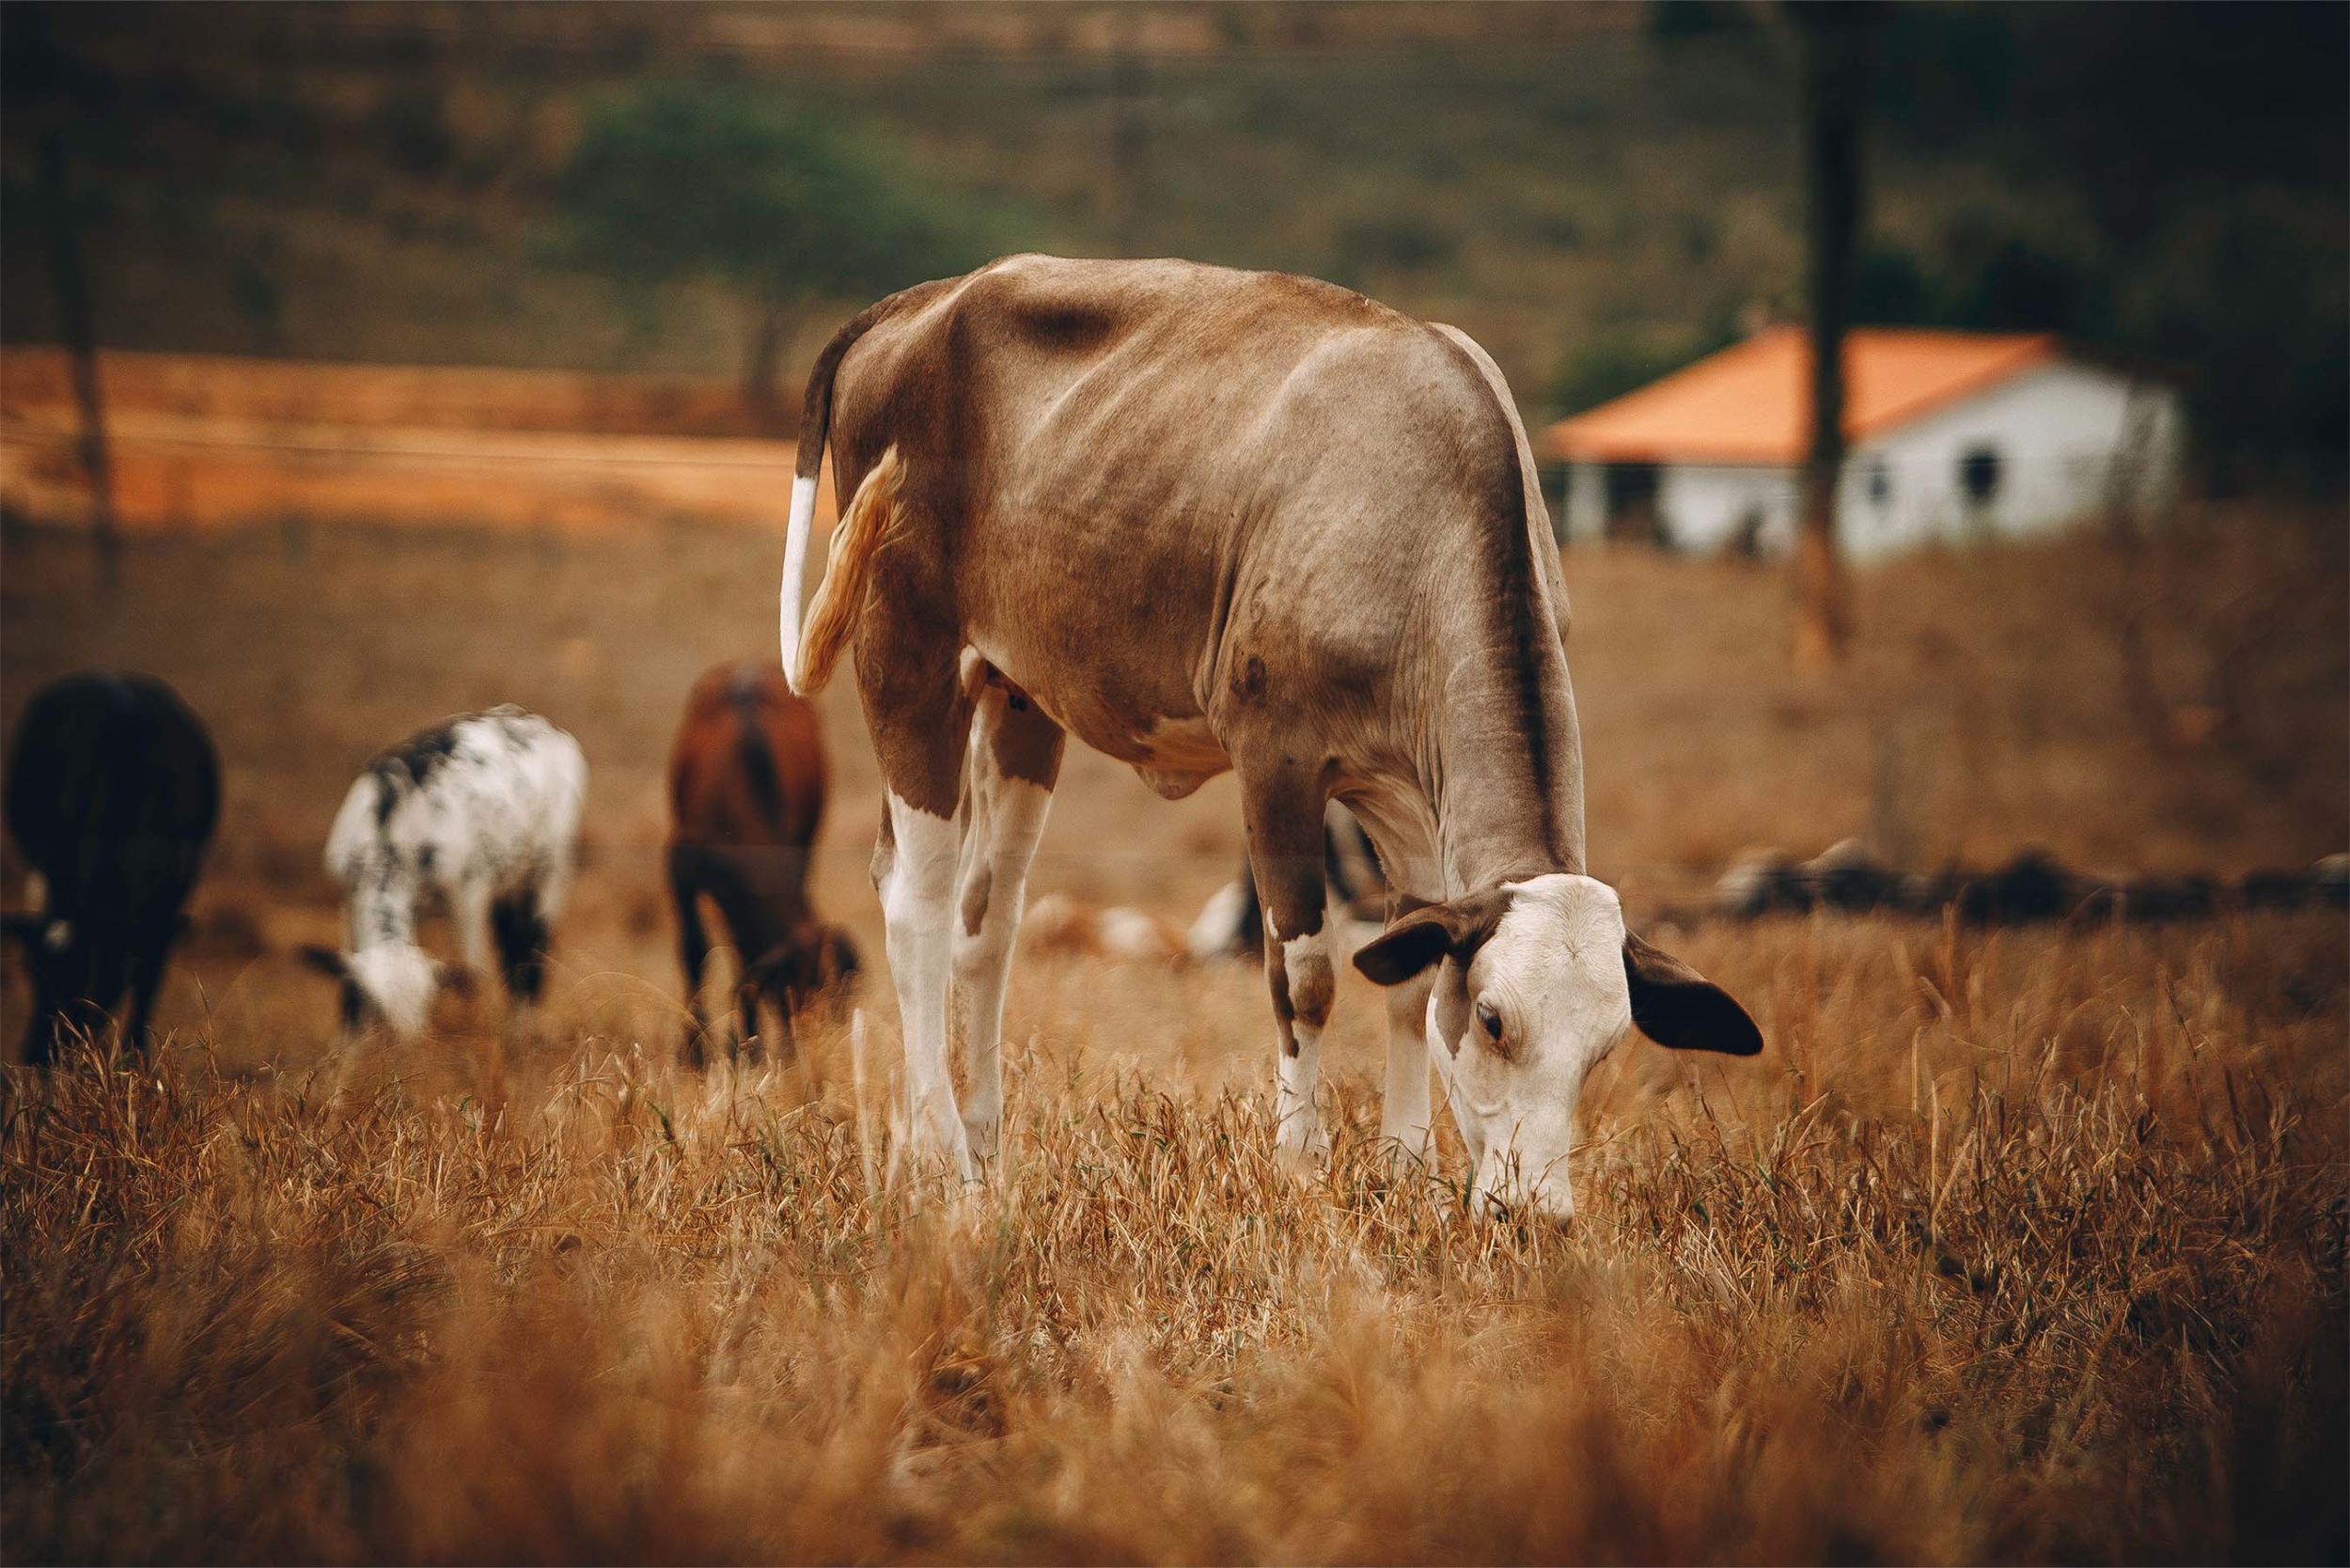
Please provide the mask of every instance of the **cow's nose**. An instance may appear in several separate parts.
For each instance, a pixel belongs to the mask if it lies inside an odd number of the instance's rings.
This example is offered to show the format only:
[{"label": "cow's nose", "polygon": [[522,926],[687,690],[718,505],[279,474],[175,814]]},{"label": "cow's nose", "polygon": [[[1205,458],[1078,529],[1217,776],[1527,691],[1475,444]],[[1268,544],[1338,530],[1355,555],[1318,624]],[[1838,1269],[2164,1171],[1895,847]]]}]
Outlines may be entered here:
[{"label": "cow's nose", "polygon": [[1572,1235],[1574,1218],[1571,1205],[1560,1209],[1538,1206],[1527,1212],[1526,1218],[1529,1229],[1538,1229],[1547,1233],[1555,1240],[1563,1241]]},{"label": "cow's nose", "polygon": [[1572,1196],[1561,1184],[1554,1184],[1530,1196],[1523,1192],[1504,1193],[1488,1188],[1480,1189],[1477,1195],[1479,1212],[1496,1221],[1539,1227],[1563,1237],[1572,1228],[1574,1211]]}]

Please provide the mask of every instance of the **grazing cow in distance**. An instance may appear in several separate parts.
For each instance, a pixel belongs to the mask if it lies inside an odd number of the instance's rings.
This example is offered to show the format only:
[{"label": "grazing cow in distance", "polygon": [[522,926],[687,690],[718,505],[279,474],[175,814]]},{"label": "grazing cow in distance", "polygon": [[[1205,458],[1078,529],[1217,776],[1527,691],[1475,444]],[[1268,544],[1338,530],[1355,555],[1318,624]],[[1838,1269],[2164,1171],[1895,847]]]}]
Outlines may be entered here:
[{"label": "grazing cow in distance", "polygon": [[1868,913],[1894,901],[1899,892],[1901,878],[1893,870],[1875,860],[1860,839],[1848,838],[1834,844],[1799,869],[1812,902],[1820,907],[1850,913]]},{"label": "grazing cow in distance", "polygon": [[[527,1007],[540,998],[553,922],[560,914],[573,871],[576,839],[588,776],[578,742],[541,716],[507,705],[454,717],[420,731],[372,759],[348,793],[329,834],[324,865],[346,890],[346,949],[306,948],[305,960],[340,983],[340,1017],[346,1037],[378,1022],[407,1037],[425,1028],[432,1001],[444,985],[462,990],[491,967],[493,947],[510,999]],[[416,919],[437,909],[449,914],[463,967],[457,970],[433,959],[417,942]]]},{"label": "grazing cow in distance", "polygon": [[153,676],[93,671],[65,676],[38,690],[27,702],[9,754],[5,790],[6,825],[41,885],[41,909],[8,917],[7,932],[19,940],[32,986],[32,1017],[22,1053],[27,1065],[45,1066],[75,1028],[97,1033],[127,990],[132,1001],[121,1037],[125,1046],[144,1054],[151,1011],[220,809],[218,755],[203,725],[172,688]]},{"label": "grazing cow in distance", "polygon": [[[1319,1049],[1335,995],[1322,835],[1325,802],[1335,795],[1366,825],[1390,882],[1393,923],[1353,962],[1393,994],[1384,1130],[1408,1158],[1430,1153],[1430,1066],[1442,1077],[1471,1160],[1470,1194],[1566,1216],[1574,1106],[1589,1071],[1636,1025],[1664,1043],[1754,1054],[1761,1034],[1726,993],[1627,931],[1617,895],[1586,870],[1581,745],[1562,639],[1564,588],[1528,446],[1502,375],[1474,341],[1324,282],[1166,260],[1073,261],[1028,255],[891,296],[847,322],[819,357],[807,386],[783,575],[781,647],[796,690],[817,691],[851,648],[887,800],[875,866],[903,1028],[910,1144],[972,1178],[999,1137],[1000,996],[1025,878],[1071,731],[1175,798],[1232,769],[1266,923],[1265,969],[1277,1027],[1277,1148],[1297,1161],[1326,1150],[1317,1101]],[[803,630],[801,599],[821,462],[829,445],[843,517]],[[946,1058],[950,995],[961,1008],[971,1090],[960,1107]]]},{"label": "grazing cow in distance", "polygon": [[1721,875],[1711,893],[1710,902],[1715,913],[1747,919],[1771,913],[1808,911],[1812,903],[1809,883],[1792,857],[1776,848],[1757,847],[1741,852]]},{"label": "grazing cow in distance", "polygon": [[2248,873],[2239,881],[2238,899],[2241,906],[2248,910],[2297,910],[2306,903],[2315,891],[2315,877],[2311,873],[2262,868]]},{"label": "grazing cow in distance", "polygon": [[[1369,925],[1373,935],[1384,916],[1387,888],[1373,848],[1359,823],[1335,801],[1329,803],[1324,826],[1325,878],[1332,919],[1358,928]],[[1262,946],[1262,905],[1247,858],[1244,854],[1239,876],[1212,894],[1186,933],[1185,945],[1192,959],[1203,963],[1222,958],[1261,958]]]},{"label": "grazing cow in distance", "polygon": [[1030,952],[1181,968],[1192,962],[1185,939],[1171,924],[1143,910],[1120,906],[1104,907],[1087,904],[1064,893],[1051,893],[1038,899],[1024,911],[1019,942]]},{"label": "grazing cow in distance", "polygon": [[674,747],[667,776],[673,825],[666,858],[693,1026],[683,1045],[683,1060],[698,1068],[704,1061],[703,970],[711,945],[700,908],[705,898],[715,908],[738,954],[737,1028],[732,1041],[760,1059],[760,1003],[772,999],[781,1015],[784,1050],[792,1050],[791,1019],[819,991],[855,973],[857,954],[845,932],[817,920],[806,893],[809,856],[826,804],[827,767],[817,713],[791,691],[776,666],[749,660],[713,667],[696,682]]}]

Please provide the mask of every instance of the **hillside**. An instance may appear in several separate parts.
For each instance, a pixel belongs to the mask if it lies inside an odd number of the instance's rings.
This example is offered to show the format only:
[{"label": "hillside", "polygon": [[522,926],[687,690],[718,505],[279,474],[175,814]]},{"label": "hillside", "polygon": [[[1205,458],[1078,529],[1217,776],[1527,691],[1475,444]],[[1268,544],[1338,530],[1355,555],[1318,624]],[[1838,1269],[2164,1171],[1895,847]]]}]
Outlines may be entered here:
[{"label": "hillside", "polygon": [[[103,340],[114,347],[363,361],[730,374],[743,364],[751,302],[711,281],[630,296],[564,262],[556,193],[587,116],[641,83],[699,81],[816,119],[863,148],[986,251],[1166,254],[1314,273],[1355,285],[1414,313],[1459,321],[1493,347],[1531,416],[1557,414],[1635,384],[1759,320],[1794,316],[1801,295],[1795,59],[1782,25],[1740,8],[1524,7],[510,7],[10,8],[44,43],[12,51],[4,199],[31,215],[41,131],[64,125]],[[2208,443],[2303,455],[2340,445],[2350,228],[2334,143],[2343,128],[2339,17],[2227,22],[2185,9],[2140,16],[2118,55],[2107,23],[2059,6],[2018,14],[1925,6],[1899,11],[1884,43],[1870,165],[1872,237],[1863,306],[1882,316],[2060,329],[2154,359],[2188,382]],[[0,269],[0,321],[10,342],[54,338],[57,326],[46,256],[17,244]],[[853,301],[808,302],[786,359],[803,358]],[[2166,131],[2160,163],[2141,149],[2140,125]]]}]

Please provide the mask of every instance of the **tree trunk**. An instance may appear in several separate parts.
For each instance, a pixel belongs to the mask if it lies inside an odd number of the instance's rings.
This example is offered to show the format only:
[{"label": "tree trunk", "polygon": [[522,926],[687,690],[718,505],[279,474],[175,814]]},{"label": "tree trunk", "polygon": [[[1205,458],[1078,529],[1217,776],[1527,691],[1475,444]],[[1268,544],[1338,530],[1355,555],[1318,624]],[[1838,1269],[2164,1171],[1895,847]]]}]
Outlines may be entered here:
[{"label": "tree trunk", "polygon": [[1143,68],[1138,44],[1136,9],[1121,4],[1110,12],[1111,50],[1108,71],[1110,125],[1107,204],[1112,255],[1125,258],[1136,254],[1141,186],[1145,176],[1146,136],[1142,107]]},{"label": "tree trunk", "polygon": [[780,302],[762,298],[758,306],[759,315],[753,328],[744,373],[743,397],[758,433],[776,438],[789,432],[776,385],[780,355],[784,343],[787,314]]},{"label": "tree trunk", "polygon": [[1844,456],[1844,339],[1861,204],[1860,142],[1868,33],[1874,17],[1862,6],[1817,4],[1791,8],[1803,39],[1811,338],[1811,432],[1803,487],[1803,512],[1795,566],[1796,610],[1792,652],[1797,666],[1819,670],[1842,660],[1851,634],[1850,586],[1836,536],[1838,490]]},{"label": "tree trunk", "polygon": [[52,269],[62,330],[67,341],[80,421],[79,455],[90,486],[93,543],[102,583],[110,589],[120,582],[120,544],[112,481],[92,312],[74,228],[62,133],[53,128],[41,137],[40,183]]}]

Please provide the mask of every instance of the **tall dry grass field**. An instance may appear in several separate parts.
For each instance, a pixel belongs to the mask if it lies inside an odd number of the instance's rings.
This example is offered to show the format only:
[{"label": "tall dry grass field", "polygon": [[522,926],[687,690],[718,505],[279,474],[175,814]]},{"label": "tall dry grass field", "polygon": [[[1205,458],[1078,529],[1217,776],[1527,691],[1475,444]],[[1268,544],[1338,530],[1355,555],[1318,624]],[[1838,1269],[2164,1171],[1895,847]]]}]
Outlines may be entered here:
[{"label": "tall dry grass field", "polygon": [[[72,541],[12,537],[0,583],[0,708],[60,669],[103,661],[165,674],[212,723],[227,760],[228,812],[151,1069],[9,1070],[0,1123],[0,1547],[10,1560],[2342,1560],[2350,1322],[2350,950],[2337,912],[1987,933],[1888,918],[1685,924],[1666,939],[1749,1003],[1771,1044],[1752,1062],[1673,1056],[1634,1037],[1592,1081],[1572,1231],[1523,1231],[1459,1212],[1457,1146],[1429,1179],[1388,1180],[1376,1143],[1379,1009],[1349,980],[1327,1058],[1340,1137],[1325,1178],[1282,1175],[1269,1142],[1270,1017],[1252,966],[1166,971],[1024,954],[1010,1000],[1008,1150],[984,1191],[942,1194],[895,1155],[896,1041],[865,856],[879,803],[851,691],[826,697],[837,786],[816,894],[867,946],[869,1027],[816,1023],[793,1065],[692,1077],[671,1065],[682,1016],[657,870],[660,763],[693,674],[772,635],[773,541],[682,528],[568,546],[483,534],[302,530],[136,545],[120,596],[98,598]],[[2342,520],[2195,516],[2136,549],[2084,542],[1916,560],[1864,575],[1862,647],[1833,682],[1784,673],[1780,582],[1731,567],[1616,554],[1570,557],[1596,864],[1645,920],[1746,843],[1810,850],[1869,827],[1925,865],[2041,842],[2079,862],[2174,870],[2303,864],[2349,841]],[[449,1003],[425,1043],[331,1061],[332,997],[288,953],[337,929],[317,851],[342,788],[377,745],[445,713],[510,698],[578,732],[593,766],[588,863],[539,1029]],[[1100,758],[1073,758],[1033,886],[1184,918],[1232,867],[1240,838],[1228,782],[1169,807]]]}]

